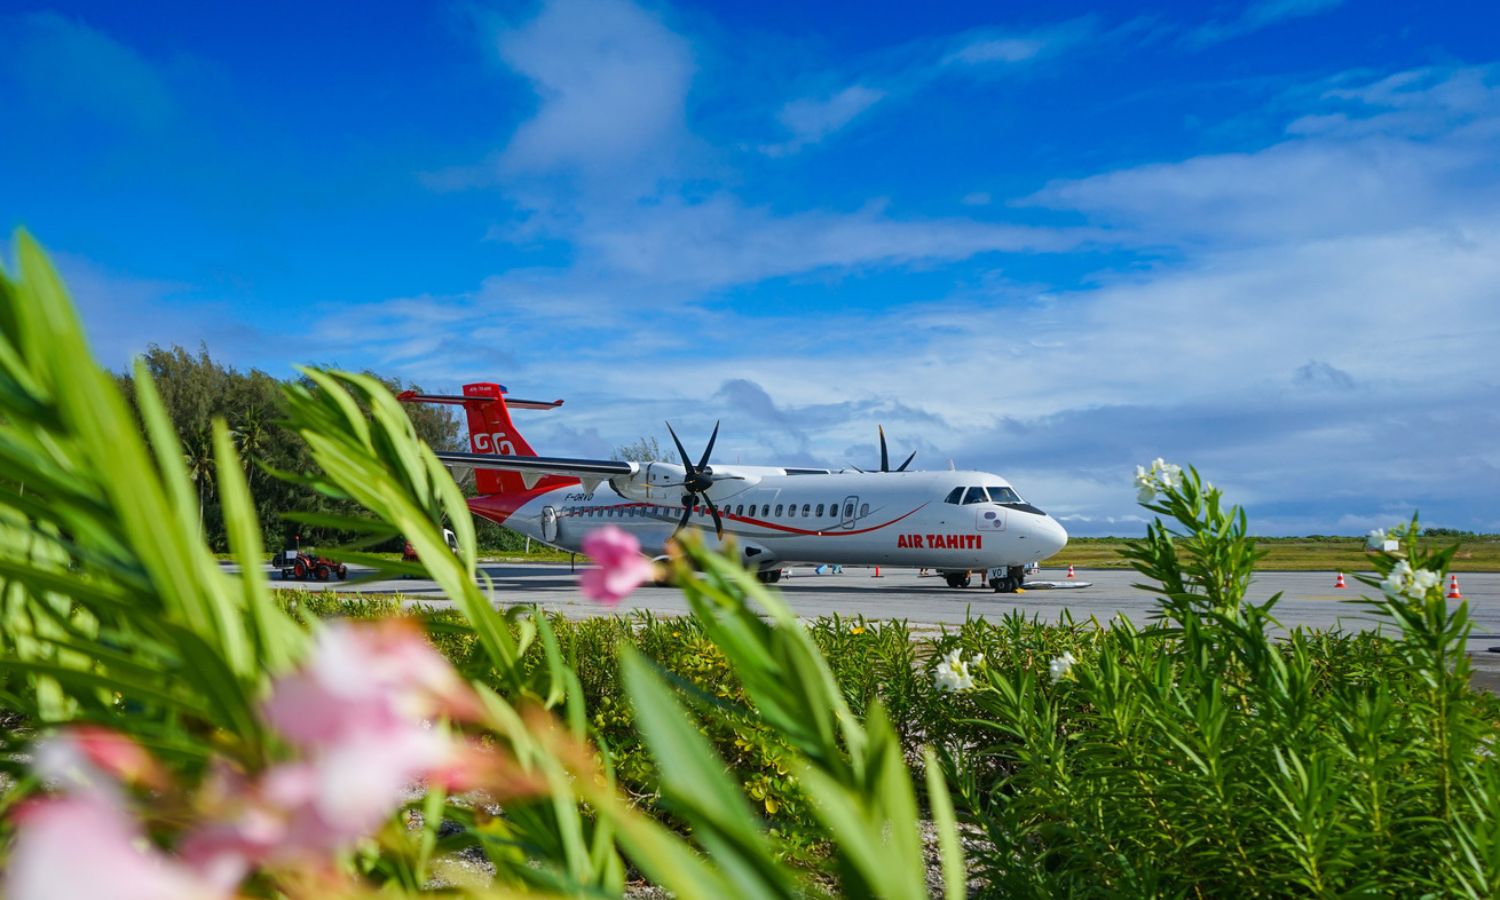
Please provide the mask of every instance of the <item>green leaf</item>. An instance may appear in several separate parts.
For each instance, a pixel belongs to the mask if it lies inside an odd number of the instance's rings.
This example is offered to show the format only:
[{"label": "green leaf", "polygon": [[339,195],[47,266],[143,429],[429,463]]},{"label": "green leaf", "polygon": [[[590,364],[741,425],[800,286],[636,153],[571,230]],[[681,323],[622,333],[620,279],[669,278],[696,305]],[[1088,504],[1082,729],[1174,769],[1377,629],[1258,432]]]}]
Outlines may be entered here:
[{"label": "green leaf", "polygon": [[768,841],[744,797],[728,777],[723,764],[652,669],[632,648],[622,649],[621,669],[639,728],[657,764],[664,802],[692,824],[699,840],[736,883],[738,897],[789,897],[795,895],[795,878],[775,860]]}]

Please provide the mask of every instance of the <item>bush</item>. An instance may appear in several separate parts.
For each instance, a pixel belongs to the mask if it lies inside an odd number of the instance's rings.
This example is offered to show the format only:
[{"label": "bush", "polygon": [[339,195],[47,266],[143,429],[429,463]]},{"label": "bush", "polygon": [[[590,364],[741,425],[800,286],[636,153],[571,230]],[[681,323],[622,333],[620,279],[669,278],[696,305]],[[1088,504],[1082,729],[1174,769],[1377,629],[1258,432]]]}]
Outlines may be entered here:
[{"label": "bush", "polygon": [[1400,639],[1294,631],[1281,642],[1270,638],[1276,596],[1254,604],[1243,597],[1257,552],[1239,509],[1222,507],[1220,492],[1191,473],[1154,482],[1161,498],[1145,505],[1182,527],[1172,532],[1159,518],[1128,553],[1136,570],[1160,587],[1160,621],[1142,631],[1121,622],[1106,630],[1036,629],[1011,619],[1007,641],[987,642],[967,626],[955,643],[986,655],[978,688],[955,704],[972,729],[940,744],[965,817],[984,831],[992,847],[977,860],[996,896],[1440,894],[1495,895],[1500,766],[1490,752],[1498,734],[1495,699],[1470,690],[1464,644],[1469,628],[1467,606],[1447,607],[1441,579],[1453,550],[1428,554],[1416,547],[1417,523],[1399,534],[1407,553],[1378,557],[1380,596],[1360,602],[1398,628]]},{"label": "bush", "polygon": [[[684,542],[672,567],[693,615],[564,621],[521,606],[501,613],[476,582],[476,537],[461,494],[385,388],[369,376],[313,371],[286,388],[287,420],[318,469],[298,482],[362,513],[312,517],[373,547],[397,534],[407,537],[455,608],[402,610],[395,601],[273,594],[261,571],[261,533],[228,427],[213,424],[215,487],[241,576],[227,576],[205,547],[183,455],[145,370],[132,381],[147,441],[112,378],[92,364],[66,297],[38,248],[19,237],[24,278],[0,280],[0,717],[27,727],[0,732],[3,787],[0,830],[7,893],[99,894],[123,878],[197,896],[427,892],[451,853],[482,855],[502,892],[620,896],[628,866],[680,897],[926,896],[928,888],[919,796],[934,823],[946,897],[969,888],[948,783],[978,835],[974,888],[996,895],[1500,894],[1500,764],[1493,755],[1500,719],[1495,699],[1468,689],[1467,605],[1448,607],[1441,585],[1454,549],[1433,552],[1416,542],[1417,522],[1395,533],[1403,552],[1375,556],[1377,598],[1361,601],[1400,638],[1300,631],[1273,640],[1275,598],[1245,599],[1257,552],[1242,515],[1194,473],[1160,463],[1140,475],[1145,506],[1159,517],[1126,555],[1160,597],[1155,624],[1042,623],[1014,615],[913,642],[905,624],[831,618],[805,627],[782,600],[727,557]],[[431,646],[391,618],[420,618]],[[438,521],[454,527],[460,552],[447,552]],[[416,798],[399,790],[421,777]]]}]

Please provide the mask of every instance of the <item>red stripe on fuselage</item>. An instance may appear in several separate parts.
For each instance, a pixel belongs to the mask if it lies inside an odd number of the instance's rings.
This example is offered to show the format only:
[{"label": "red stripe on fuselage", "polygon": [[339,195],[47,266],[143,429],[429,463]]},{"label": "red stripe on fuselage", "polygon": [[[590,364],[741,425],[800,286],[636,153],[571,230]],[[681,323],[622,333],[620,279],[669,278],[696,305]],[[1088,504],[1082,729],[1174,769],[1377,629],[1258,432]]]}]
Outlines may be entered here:
[{"label": "red stripe on fuselage", "polygon": [[498,524],[504,524],[507,519],[523,506],[538,497],[564,487],[576,486],[582,484],[578,479],[555,476],[547,476],[534,487],[521,492],[510,492],[486,494],[468,499],[468,505],[472,512]]},{"label": "red stripe on fuselage", "polygon": [[[727,521],[736,521],[797,535],[814,536],[849,536],[870,533],[897,523],[919,511],[929,504],[923,503],[912,510],[896,518],[872,527],[846,530],[840,529],[816,530],[802,529],[741,515],[737,515],[720,510],[720,517]],[[668,511],[674,511],[679,517],[681,507],[674,507],[664,504],[625,503],[606,506],[594,506],[588,508],[597,509],[617,509],[653,507]],[[694,506],[694,512],[709,515],[708,508],[704,506]],[[573,517],[588,518],[575,513]]]}]

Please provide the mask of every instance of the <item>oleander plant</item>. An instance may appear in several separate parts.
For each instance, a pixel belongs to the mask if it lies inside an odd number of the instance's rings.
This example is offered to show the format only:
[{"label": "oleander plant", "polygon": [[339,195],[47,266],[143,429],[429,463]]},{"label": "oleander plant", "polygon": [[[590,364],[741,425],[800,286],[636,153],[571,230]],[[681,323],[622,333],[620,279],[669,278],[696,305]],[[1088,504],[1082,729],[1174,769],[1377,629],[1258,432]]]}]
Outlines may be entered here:
[{"label": "oleander plant", "polygon": [[[929,753],[917,779],[878,701],[854,715],[810,634],[783,602],[726,558],[685,543],[676,560],[698,639],[712,647],[716,677],[734,680],[733,696],[710,697],[671,682],[644,654],[628,646],[618,650],[619,700],[629,703],[630,732],[652,760],[649,795],[635,802],[620,788],[610,750],[547,618],[526,607],[499,612],[476,576],[474,531],[461,493],[385,387],[365,375],[306,370],[307,383],[289,387],[289,425],[307,442],[316,471],[282,474],[367,511],[332,523],[373,543],[404,534],[459,611],[475,652],[462,673],[405,616],[375,621],[297,616],[273,597],[263,573],[260,532],[231,434],[221,422],[214,433],[216,483],[239,573],[226,573],[205,547],[183,455],[148,372],[138,366],[133,380],[139,425],[113,377],[95,365],[61,282],[37,244],[20,233],[18,275],[0,278],[0,692],[9,727],[3,737],[4,894],[10,898],[312,896],[440,892],[620,896],[629,879],[645,879],[683,897],[928,896],[926,849],[919,826],[918,783],[936,826],[942,893],[965,893],[960,844],[941,771]],[[818,824],[823,851],[816,866],[791,867],[742,784],[735,782],[701,730],[721,717],[751,721]],[[595,555],[620,561],[598,589],[605,598],[649,573],[607,533]],[[485,863],[478,879],[447,864],[464,853]],[[448,518],[458,536],[459,553],[447,553],[438,523]]]},{"label": "oleander plant", "polygon": [[[262,534],[233,432],[221,422],[213,431],[213,473],[237,572],[210,555],[183,451],[146,369],[137,366],[129,388],[94,364],[70,301],[41,249],[19,234],[17,274],[0,274],[0,887],[4,897],[304,897],[427,894],[615,897],[650,884],[679,897],[1494,895],[1500,892],[1500,769],[1493,756],[1500,705],[1469,687],[1467,606],[1446,601],[1441,585],[1454,550],[1422,551],[1415,523],[1373,537],[1367,610],[1383,627],[1352,633],[1279,629],[1274,598],[1249,599],[1257,553],[1244,516],[1198,475],[1160,461],[1136,474],[1143,505],[1158,518],[1126,554],[1159,604],[1152,623],[990,616],[933,634],[859,617],[804,621],[726,555],[682,540],[669,563],[692,615],[561,618],[496,597],[476,565],[474,529],[458,489],[383,385],[368,376],[311,369],[286,391],[287,422],[307,445],[308,471],[272,472],[362,514],[305,513],[302,522],[360,536],[340,557],[395,572],[425,571],[453,602],[439,610],[393,600],[272,590],[263,573]],[[585,547],[598,564],[579,586],[586,597],[612,603],[653,573],[627,535],[605,527]],[[417,568],[366,552],[398,534],[418,549]],[[438,522],[455,530],[460,550],[447,553]]]},{"label": "oleander plant", "polygon": [[983,831],[989,846],[974,857],[988,890],[1000,896],[1500,896],[1500,764],[1493,752],[1500,729],[1500,707],[1493,696],[1471,690],[1465,643],[1471,628],[1466,604],[1447,601],[1442,585],[1454,549],[1425,555],[1417,546],[1418,524],[1370,534],[1372,550],[1393,538],[1401,549],[1372,556],[1374,595],[1354,601],[1382,624],[1380,633],[1335,634],[1297,630],[1274,637],[1276,597],[1246,599],[1257,554],[1244,514],[1197,474],[1160,461],[1137,475],[1144,507],[1159,516],[1126,555],[1159,600],[1158,619],[1145,629],[1120,619],[1108,628],[1043,628],[1012,620],[1002,660],[972,639],[956,641],[940,677],[959,686],[969,732],[939,743],[964,819]]}]

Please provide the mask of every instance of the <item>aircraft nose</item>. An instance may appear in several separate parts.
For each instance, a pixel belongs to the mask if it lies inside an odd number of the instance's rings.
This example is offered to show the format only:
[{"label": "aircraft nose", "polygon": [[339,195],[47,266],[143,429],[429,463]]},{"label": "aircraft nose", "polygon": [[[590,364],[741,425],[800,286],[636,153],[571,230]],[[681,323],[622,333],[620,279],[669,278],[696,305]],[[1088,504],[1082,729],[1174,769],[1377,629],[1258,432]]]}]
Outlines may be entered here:
[{"label": "aircraft nose", "polygon": [[1068,535],[1064,528],[1054,519],[1050,516],[1042,516],[1036,523],[1034,529],[1034,535],[1039,544],[1047,549],[1038,559],[1046,559],[1058,553],[1065,547],[1068,541]]}]

